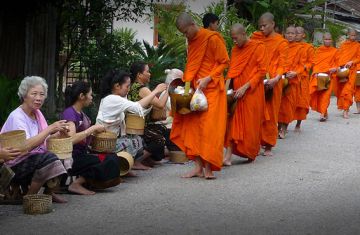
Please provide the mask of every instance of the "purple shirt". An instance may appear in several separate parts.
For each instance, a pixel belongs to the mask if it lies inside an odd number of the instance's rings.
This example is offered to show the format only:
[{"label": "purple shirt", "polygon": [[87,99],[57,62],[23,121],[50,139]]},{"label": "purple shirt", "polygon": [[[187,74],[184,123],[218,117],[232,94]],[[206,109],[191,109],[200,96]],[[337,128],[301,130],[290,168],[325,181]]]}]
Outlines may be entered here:
[{"label": "purple shirt", "polygon": [[[79,113],[71,106],[67,108],[66,108],[61,115],[61,119],[69,121],[74,122],[76,129],[76,133],[81,132],[87,129],[91,126],[91,122],[87,115],[83,112]],[[87,151],[88,146],[90,143],[90,137],[88,137],[73,146],[73,152],[75,153]]]}]

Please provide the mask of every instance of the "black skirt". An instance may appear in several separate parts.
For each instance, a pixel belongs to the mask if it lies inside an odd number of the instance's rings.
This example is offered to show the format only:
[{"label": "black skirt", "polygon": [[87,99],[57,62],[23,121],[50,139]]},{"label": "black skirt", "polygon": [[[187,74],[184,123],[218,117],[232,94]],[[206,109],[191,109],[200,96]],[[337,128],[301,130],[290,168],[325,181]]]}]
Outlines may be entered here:
[{"label": "black skirt", "polygon": [[144,134],[143,138],[145,143],[145,150],[146,150],[152,154],[151,157],[153,160],[158,161],[162,160],[165,156],[164,151],[166,140],[165,138],[167,130],[166,126],[161,124],[147,124],[146,128],[145,126]]},{"label": "black skirt", "polygon": [[119,159],[116,154],[105,154],[105,158],[102,158],[96,154],[91,154],[87,152],[82,152],[78,151],[73,153],[73,165],[71,170],[69,173],[73,176],[81,176],[86,179],[90,179],[100,181],[106,181],[114,179],[120,177],[120,172]]}]

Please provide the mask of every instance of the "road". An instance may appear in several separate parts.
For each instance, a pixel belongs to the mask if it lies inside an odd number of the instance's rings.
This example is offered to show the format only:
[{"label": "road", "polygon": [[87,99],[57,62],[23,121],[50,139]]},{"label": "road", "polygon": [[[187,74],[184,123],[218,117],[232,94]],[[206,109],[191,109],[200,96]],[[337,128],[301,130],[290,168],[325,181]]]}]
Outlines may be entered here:
[{"label": "road", "polygon": [[234,158],[234,165],[217,173],[218,180],[208,181],[198,178],[182,180],[179,176],[191,168],[191,164],[182,165],[166,164],[150,171],[138,173],[139,177],[131,179],[115,188],[89,196],[64,195],[70,201],[66,204],[53,204],[54,211],[50,214],[33,216],[24,215],[21,206],[0,206],[0,234],[156,234],[328,234],[360,234],[360,156],[357,152],[359,148],[360,124],[360,115],[352,115],[349,120],[341,119],[341,113],[336,109],[334,98],[329,111],[330,119],[325,123],[318,122],[318,114],[311,112],[304,124],[300,134],[293,132],[294,125],[290,126],[287,138],[279,141],[272,157],[259,156],[255,162],[248,164],[240,158]]}]

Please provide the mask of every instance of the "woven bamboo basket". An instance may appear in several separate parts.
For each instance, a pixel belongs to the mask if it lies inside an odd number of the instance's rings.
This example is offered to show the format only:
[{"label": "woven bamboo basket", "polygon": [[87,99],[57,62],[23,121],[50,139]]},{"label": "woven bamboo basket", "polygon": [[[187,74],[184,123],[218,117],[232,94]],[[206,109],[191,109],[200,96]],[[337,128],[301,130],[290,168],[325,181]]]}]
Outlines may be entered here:
[{"label": "woven bamboo basket", "polygon": [[330,82],[330,78],[328,74],[323,73],[319,73],[317,76],[317,90],[319,91],[323,90],[327,90],[329,88]]},{"label": "woven bamboo basket", "polygon": [[67,137],[57,138],[52,137],[47,140],[47,150],[57,155],[59,159],[67,159],[72,157],[73,146],[72,139],[71,137]]},{"label": "woven bamboo basket", "polygon": [[50,213],[52,210],[52,199],[51,195],[41,194],[32,194],[30,195],[25,195],[23,198],[23,205],[24,213],[33,215],[38,214],[43,214]]},{"label": "woven bamboo basket", "polygon": [[95,134],[92,139],[91,146],[92,150],[97,152],[104,153],[113,153],[115,152],[116,144],[117,137],[115,133],[107,131],[108,132],[103,132]]},{"label": "woven bamboo basket", "polygon": [[131,154],[128,153],[124,151],[120,152],[118,152],[117,155],[119,157],[120,171],[120,176],[123,176],[129,173],[134,164],[134,160]]},{"label": "woven bamboo basket", "polygon": [[143,135],[144,133],[145,124],[145,120],[144,118],[139,116],[139,115],[128,113],[127,112],[125,120],[126,128],[126,133],[129,134]]},{"label": "woven bamboo basket", "polygon": [[169,153],[170,161],[174,163],[184,163],[189,161],[189,160],[186,156],[184,152],[180,151],[170,151]]},{"label": "woven bamboo basket", "polygon": [[357,71],[356,78],[356,86],[360,86],[360,71]]},{"label": "woven bamboo basket", "polygon": [[1,134],[0,135],[0,146],[3,148],[9,147],[19,149],[24,149],[25,145],[26,137],[26,132],[23,130],[15,130],[13,131],[5,132]]}]

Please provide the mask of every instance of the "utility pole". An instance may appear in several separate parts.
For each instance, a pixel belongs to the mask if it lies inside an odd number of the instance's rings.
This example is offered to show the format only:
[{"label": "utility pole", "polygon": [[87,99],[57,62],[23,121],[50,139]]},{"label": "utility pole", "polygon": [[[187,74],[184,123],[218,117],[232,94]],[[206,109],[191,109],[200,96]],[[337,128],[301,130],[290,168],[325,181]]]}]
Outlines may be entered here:
[{"label": "utility pole", "polygon": [[323,24],[323,29],[326,29],[326,21],[327,7],[327,1],[325,1],[324,5],[324,9]]}]

